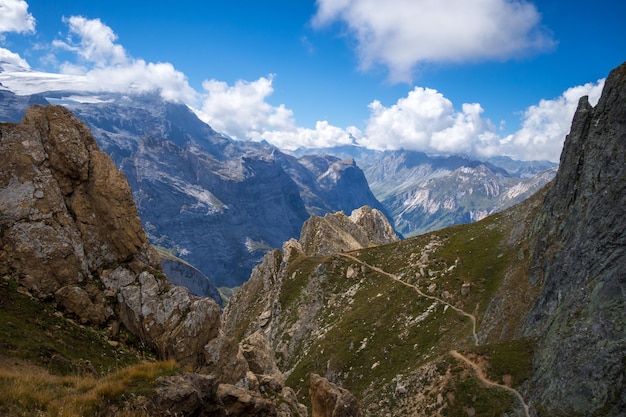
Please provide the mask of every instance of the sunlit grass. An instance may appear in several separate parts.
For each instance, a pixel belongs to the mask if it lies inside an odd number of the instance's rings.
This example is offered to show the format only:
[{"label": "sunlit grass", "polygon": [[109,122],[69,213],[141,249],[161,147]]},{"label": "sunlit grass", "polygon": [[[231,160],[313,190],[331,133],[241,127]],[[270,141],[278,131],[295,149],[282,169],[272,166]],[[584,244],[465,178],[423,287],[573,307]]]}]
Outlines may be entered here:
[{"label": "sunlit grass", "polygon": [[[90,375],[61,376],[49,374],[44,368],[28,367],[27,371],[19,369],[4,369],[0,366],[0,415],[27,416],[31,415],[57,417],[71,417],[95,415],[108,405],[138,395],[149,395],[154,392],[154,381],[159,376],[176,374],[179,370],[174,361],[140,363],[101,377]],[[146,415],[142,411],[134,412],[124,411],[127,416],[137,416]]]}]

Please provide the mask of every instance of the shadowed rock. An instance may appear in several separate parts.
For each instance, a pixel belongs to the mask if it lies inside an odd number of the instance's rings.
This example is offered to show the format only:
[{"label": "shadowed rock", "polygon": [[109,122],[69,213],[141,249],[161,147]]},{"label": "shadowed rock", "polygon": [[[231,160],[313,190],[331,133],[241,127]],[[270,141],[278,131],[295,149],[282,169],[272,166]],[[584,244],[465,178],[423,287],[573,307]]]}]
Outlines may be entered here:
[{"label": "shadowed rock", "polygon": [[624,306],[626,302],[626,187],[626,63],[611,72],[605,83],[603,93],[596,107],[591,107],[586,97],[581,98],[569,134],[566,139],[557,176],[545,199],[541,213],[536,222],[533,261],[530,277],[532,283],[542,286],[541,294],[526,323],[525,333],[541,339],[535,358],[535,372],[531,383],[533,398],[550,415],[622,415],[626,407],[624,365],[626,342]]}]

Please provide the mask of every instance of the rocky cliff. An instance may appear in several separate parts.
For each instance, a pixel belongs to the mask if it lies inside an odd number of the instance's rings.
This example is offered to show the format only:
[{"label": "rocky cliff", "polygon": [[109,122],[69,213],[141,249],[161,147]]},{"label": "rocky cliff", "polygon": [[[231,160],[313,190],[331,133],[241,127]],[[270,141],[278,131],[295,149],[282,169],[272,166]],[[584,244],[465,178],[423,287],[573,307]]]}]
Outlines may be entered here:
[{"label": "rocky cliff", "polygon": [[[179,406],[186,416],[210,412],[214,415],[306,415],[268,356],[263,354],[263,344],[248,343],[247,357],[241,356],[242,349],[237,342],[223,350],[214,348],[220,332],[220,308],[212,299],[195,297],[185,288],[172,285],[161,271],[159,258],[150,245],[142,228],[128,183],[109,157],[100,150],[87,127],[66,109],[58,106],[36,106],[28,109],[21,124],[0,124],[0,152],[3,156],[0,174],[0,274],[5,282],[15,282],[18,293],[30,295],[53,306],[58,312],[87,326],[105,329],[109,341],[114,345],[122,327],[138,337],[163,359],[175,359],[181,367],[204,371],[203,375],[191,374],[162,382],[159,393],[154,401],[155,415],[177,412]],[[227,379],[220,365],[236,361],[241,365]],[[254,366],[260,362],[259,357],[264,358],[263,366]],[[2,340],[10,345],[16,341]],[[194,399],[195,403],[180,398]]]},{"label": "rocky cliff", "polygon": [[171,286],[160,271],[159,259],[149,244],[138,217],[128,183],[106,154],[100,151],[86,126],[63,107],[33,107],[28,110],[22,124],[1,124],[3,168],[0,174],[1,251],[0,274],[16,277],[18,285],[39,299],[54,299],[66,314],[77,317],[83,324],[108,325],[117,320],[160,352],[162,357],[174,357],[182,363],[196,366],[201,357],[200,347],[216,334],[219,324],[219,307],[211,300],[192,297],[185,289]]},{"label": "rocky cliff", "polygon": [[590,106],[586,97],[581,98],[561,158],[559,171],[536,222],[533,246],[533,261],[530,277],[532,283],[541,287],[541,293],[524,327],[525,334],[541,339],[535,359],[531,393],[546,415],[623,415],[626,411],[625,367],[626,339],[626,221],[626,89],[626,63],[612,71],[607,79],[601,99],[595,108]]}]

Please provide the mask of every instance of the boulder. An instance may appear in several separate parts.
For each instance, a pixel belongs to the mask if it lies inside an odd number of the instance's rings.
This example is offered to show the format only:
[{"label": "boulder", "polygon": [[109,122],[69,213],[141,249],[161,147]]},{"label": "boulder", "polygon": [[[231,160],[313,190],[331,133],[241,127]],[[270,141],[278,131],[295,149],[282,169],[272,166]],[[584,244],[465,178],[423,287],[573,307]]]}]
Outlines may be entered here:
[{"label": "boulder", "polygon": [[317,374],[311,374],[311,379],[309,393],[310,393],[312,408],[312,417],[354,417],[361,416],[356,398],[348,391],[340,387]]}]

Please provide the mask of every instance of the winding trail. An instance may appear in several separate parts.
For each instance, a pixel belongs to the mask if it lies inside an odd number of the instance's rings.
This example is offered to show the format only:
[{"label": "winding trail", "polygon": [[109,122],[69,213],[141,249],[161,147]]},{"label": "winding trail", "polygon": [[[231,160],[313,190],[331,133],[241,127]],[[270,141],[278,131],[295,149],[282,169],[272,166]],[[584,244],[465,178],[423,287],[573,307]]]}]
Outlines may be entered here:
[{"label": "winding trail", "polygon": [[416,286],[401,280],[395,275],[387,272],[375,266],[373,266],[349,254],[341,253],[340,256],[347,258],[367,267],[368,268],[388,277],[403,285],[411,288],[421,296],[428,299],[435,300],[445,305],[470,319],[472,324],[472,334],[475,346],[479,344],[476,329],[476,320],[475,316],[458,308],[446,301],[438,297],[424,293]]},{"label": "winding trail", "polygon": [[[460,314],[469,318],[472,323],[472,335],[474,340],[474,344],[478,347],[479,343],[476,331],[476,317],[472,314],[466,312],[458,308],[446,301],[438,297],[423,293],[418,287],[414,285],[401,280],[398,276],[387,272],[378,267],[369,264],[352,255],[345,253],[339,253],[340,256],[351,260],[365,266],[370,269],[390,278],[395,281],[414,290],[420,296],[428,299],[435,300],[451,308]],[[478,379],[488,387],[499,388],[510,392],[518,398],[523,408],[525,417],[530,417],[529,411],[529,407],[520,393],[520,392],[513,388],[490,380],[486,377],[482,369],[468,358],[455,350],[451,350],[450,355],[472,367],[475,372]]]},{"label": "winding trail", "polygon": [[524,400],[521,394],[515,389],[505,385],[497,383],[486,378],[483,371],[477,364],[473,362],[465,356],[454,350],[449,351],[455,358],[464,362],[473,368],[479,380],[489,387],[494,387],[506,390],[510,392],[516,396],[519,400],[523,408],[526,417],[530,417],[529,411],[529,407]]}]

